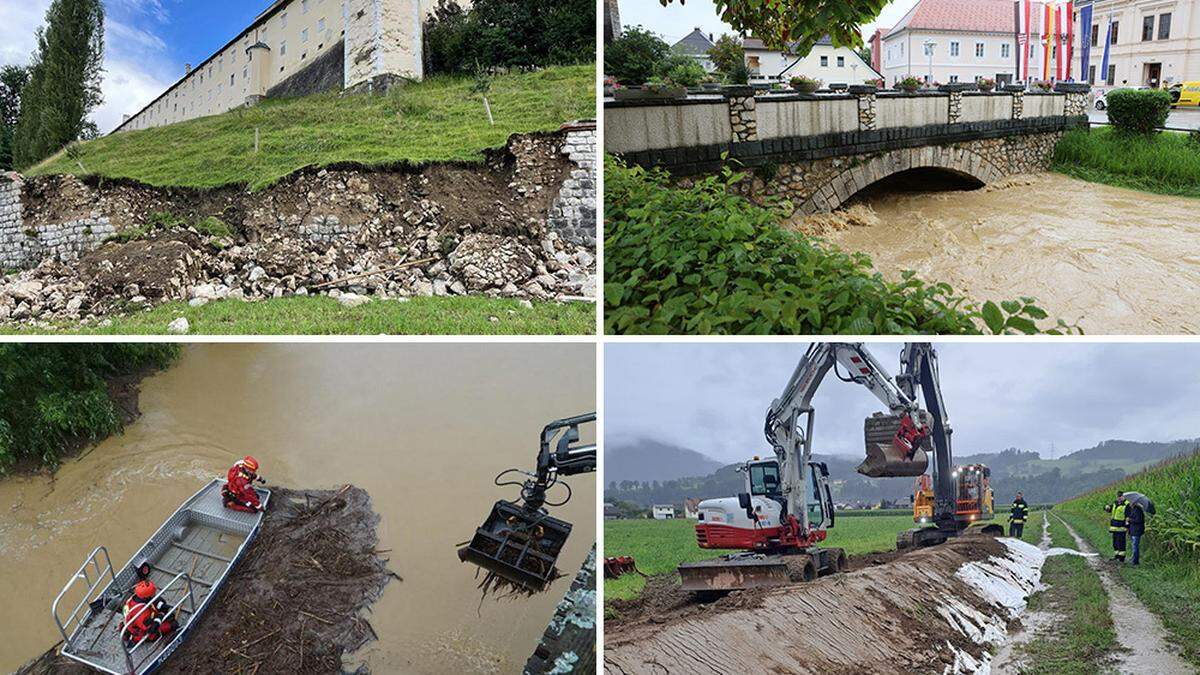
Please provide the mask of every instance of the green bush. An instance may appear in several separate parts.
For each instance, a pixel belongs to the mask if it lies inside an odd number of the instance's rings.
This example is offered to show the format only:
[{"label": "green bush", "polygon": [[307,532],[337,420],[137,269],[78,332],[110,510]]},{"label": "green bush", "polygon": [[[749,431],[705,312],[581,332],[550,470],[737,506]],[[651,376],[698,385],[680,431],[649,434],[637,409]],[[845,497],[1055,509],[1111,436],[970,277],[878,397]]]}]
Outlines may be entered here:
[{"label": "green bush", "polygon": [[1107,115],[1110,122],[1116,129],[1127,132],[1147,134],[1164,125],[1170,111],[1171,99],[1168,92],[1161,90],[1115,89],[1106,95]]},{"label": "green bush", "polygon": [[687,87],[694,87],[699,85],[707,75],[702,65],[693,57],[683,54],[672,54],[659,65],[659,75],[664,79],[675,84]]},{"label": "green bush", "polygon": [[453,0],[439,0],[424,25],[424,54],[427,74],[446,73],[470,74],[476,69],[520,68],[525,69],[590,62],[595,58],[595,9],[591,0],[561,0],[554,2],[539,0],[474,0],[466,9]]},{"label": "green bush", "polygon": [[[978,333],[982,331],[1041,333],[1035,322],[1047,316],[1030,298],[979,307],[953,292],[947,284],[926,284],[907,271],[899,283],[888,282],[872,270],[870,259],[862,254],[846,254],[822,241],[778,227],[781,211],[753,204],[730,189],[748,176],[727,169],[720,175],[700,179],[690,187],[672,187],[665,171],[626,167],[618,160],[606,158],[605,217],[605,325],[609,333],[742,334],[845,334]],[[1061,322],[1048,332],[1057,334],[1068,328]]]},{"label": "green bush", "polygon": [[0,472],[7,470],[16,461],[30,459],[40,464],[55,465],[64,451],[79,442],[91,442],[120,430],[122,419],[108,393],[107,379],[144,369],[165,367],[177,356],[180,347],[172,344],[100,343],[10,343],[0,345]]},{"label": "green bush", "polygon": [[649,31],[639,26],[624,29],[622,35],[605,48],[604,66],[606,75],[614,77],[619,83],[629,85],[640,85],[649,81],[658,71],[670,53],[670,48],[665,42]]}]

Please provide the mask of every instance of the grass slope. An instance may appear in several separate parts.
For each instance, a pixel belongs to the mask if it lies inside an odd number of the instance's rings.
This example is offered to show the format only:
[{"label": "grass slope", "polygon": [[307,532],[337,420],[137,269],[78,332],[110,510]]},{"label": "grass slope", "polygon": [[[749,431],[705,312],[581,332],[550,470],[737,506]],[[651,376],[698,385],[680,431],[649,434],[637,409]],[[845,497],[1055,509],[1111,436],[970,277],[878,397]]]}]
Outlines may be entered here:
[{"label": "grass slope", "polygon": [[[1043,527],[1043,522],[1046,516],[1045,511],[1036,511],[1030,513],[1023,530],[1021,540],[1035,546],[1039,545],[1042,537]],[[1008,528],[1007,516],[1002,517],[998,516],[996,520],[1004,527],[1007,535]]]},{"label": "grass slope", "polygon": [[1200,146],[1190,140],[1187,135],[1171,132],[1165,132],[1147,136],[1128,136],[1108,127],[1089,130],[1071,130],[1056,146],[1052,164],[1054,170],[1083,180],[1161,194],[1200,198]]},{"label": "grass slope", "polygon": [[[714,558],[727,552],[722,550],[702,549],[697,546],[694,529],[696,521],[687,519],[661,520],[611,520],[604,523],[605,556],[633,555],[639,570],[650,575],[672,573],[679,564]],[[850,517],[840,513],[824,545],[844,548],[849,555],[893,550],[897,533],[914,525],[911,513],[904,515],[889,515]],[[633,574],[605,581],[605,600],[637,598],[646,583],[640,575]]]},{"label": "grass slope", "polygon": [[[516,300],[479,297],[417,297],[405,302],[378,300],[350,309],[324,296],[282,298],[251,303],[231,300],[219,301],[195,308],[179,302],[165,304],[148,311],[114,319],[112,326],[81,328],[77,324],[63,325],[57,333],[125,335],[166,334],[167,324],[181,315],[189,320],[191,335],[250,334],[268,335],[321,334],[490,335],[570,335],[593,334],[595,330],[595,305],[588,303],[566,303],[535,302],[532,309],[523,307]],[[47,332],[7,326],[0,328],[0,334],[26,334]]]},{"label": "grass slope", "polygon": [[[1022,673],[1088,674],[1099,671],[1116,647],[1116,636],[1105,590],[1098,575],[1090,568],[1084,558],[1076,555],[1059,555],[1047,559],[1042,571],[1042,582],[1047,588],[1032,595],[1028,607],[1033,611],[1053,611],[1061,615],[1061,620],[1054,622],[1047,634],[1038,636],[1022,647],[1022,652],[1030,657]],[[1048,525],[1052,546],[1077,549],[1073,538],[1058,519],[1051,517]],[[1038,532],[1040,537],[1041,524],[1039,519]]]},{"label": "grass slope", "polygon": [[1142,563],[1139,567],[1119,566],[1114,570],[1148,608],[1160,617],[1185,659],[1200,667],[1200,625],[1194,619],[1200,612],[1200,550],[1181,545],[1168,548],[1175,537],[1171,527],[1200,526],[1200,452],[1180,459],[1169,461],[1111,486],[1107,486],[1055,507],[1054,512],[1062,516],[1076,531],[1105,557],[1112,556],[1111,537],[1107,530],[1107,516],[1102,506],[1113,498],[1117,489],[1144,492],[1155,501],[1159,513],[1150,519],[1143,543]]},{"label": "grass slope", "polygon": [[[229,184],[245,184],[255,189],[263,187],[304,166],[351,162],[376,165],[400,162],[481,161],[483,149],[503,146],[511,134],[557,129],[562,122],[595,116],[595,65],[585,64],[495,77],[488,98],[496,123],[489,126],[480,95],[471,93],[472,78],[439,76],[395,90],[386,96],[322,94],[302,98],[267,100],[257,106],[157,128],[114,134],[83,144],[81,161],[87,173],[135,179],[158,186],[214,187]],[[61,155],[35,167],[30,174],[82,173],[75,161]],[[255,128],[260,132],[260,153],[254,154]]]}]

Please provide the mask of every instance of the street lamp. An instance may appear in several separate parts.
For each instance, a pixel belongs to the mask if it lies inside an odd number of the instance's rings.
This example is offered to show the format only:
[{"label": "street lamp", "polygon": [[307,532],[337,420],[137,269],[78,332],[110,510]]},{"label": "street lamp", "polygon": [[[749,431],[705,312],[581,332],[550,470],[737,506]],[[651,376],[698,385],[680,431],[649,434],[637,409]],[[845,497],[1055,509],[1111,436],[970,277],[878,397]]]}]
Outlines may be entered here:
[{"label": "street lamp", "polygon": [[929,58],[929,62],[927,80],[928,84],[932,85],[933,81],[932,74],[932,68],[934,49],[938,43],[931,39],[927,39],[923,44],[926,54]]}]

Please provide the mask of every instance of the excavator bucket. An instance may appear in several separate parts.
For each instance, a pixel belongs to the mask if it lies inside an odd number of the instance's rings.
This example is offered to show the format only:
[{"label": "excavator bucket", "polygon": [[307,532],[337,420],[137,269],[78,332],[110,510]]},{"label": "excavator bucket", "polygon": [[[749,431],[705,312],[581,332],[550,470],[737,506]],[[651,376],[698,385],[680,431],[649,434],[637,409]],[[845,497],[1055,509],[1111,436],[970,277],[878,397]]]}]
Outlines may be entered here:
[{"label": "excavator bucket", "polygon": [[723,592],[753,588],[785,585],[791,582],[788,565],[778,556],[763,556],[737,556],[682,564],[678,568],[682,583],[682,590],[692,592]]},{"label": "excavator bucket", "polygon": [[902,426],[904,417],[900,415],[876,415],[865,419],[864,429],[866,457],[856,470],[861,474],[871,477],[912,477],[924,474],[928,466],[928,453],[918,445],[911,453],[898,438]]},{"label": "excavator bucket", "polygon": [[527,509],[508,501],[500,500],[494,506],[489,516],[478,529],[468,545],[458,550],[460,560],[470,562],[515,584],[532,591],[540,591],[557,576],[555,564],[572,528],[571,524],[552,517],[541,511]]}]

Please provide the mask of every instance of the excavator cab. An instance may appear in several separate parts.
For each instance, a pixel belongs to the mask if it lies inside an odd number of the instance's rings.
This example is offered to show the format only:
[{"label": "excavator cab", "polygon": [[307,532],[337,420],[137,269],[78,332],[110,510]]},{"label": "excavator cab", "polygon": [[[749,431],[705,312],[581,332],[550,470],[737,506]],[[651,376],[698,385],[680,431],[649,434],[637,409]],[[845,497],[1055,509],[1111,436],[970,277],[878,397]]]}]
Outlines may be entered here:
[{"label": "excavator cab", "polygon": [[979,464],[957,467],[954,474],[956,481],[956,517],[969,523],[979,520],[990,520],[994,515],[992,495],[990,484],[990,469],[986,465]]}]

